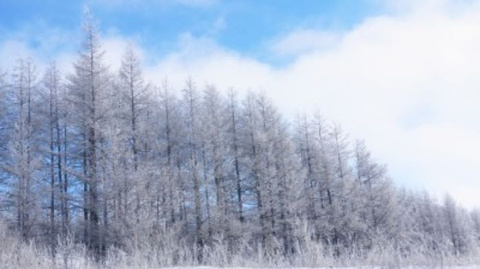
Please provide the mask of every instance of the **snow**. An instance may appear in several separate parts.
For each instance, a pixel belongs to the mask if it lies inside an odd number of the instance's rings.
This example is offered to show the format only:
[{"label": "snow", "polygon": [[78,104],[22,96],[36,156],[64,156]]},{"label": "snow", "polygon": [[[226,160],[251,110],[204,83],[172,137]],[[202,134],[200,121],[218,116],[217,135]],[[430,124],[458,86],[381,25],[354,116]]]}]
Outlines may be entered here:
[{"label": "snow", "polygon": [[[232,269],[257,269],[261,268],[268,269],[279,268],[277,267],[224,267],[202,266],[194,266],[190,267],[166,267],[162,269],[225,269],[223,268]],[[316,268],[308,267],[280,267],[286,269],[334,269],[332,268],[339,269],[386,269],[386,267],[378,266],[361,266],[357,267],[314,267]],[[467,266],[455,266],[439,267],[417,266],[413,266],[401,267],[398,269],[428,269],[433,268],[456,269],[480,269],[480,265],[471,265]],[[392,268],[398,268],[397,266]]]}]

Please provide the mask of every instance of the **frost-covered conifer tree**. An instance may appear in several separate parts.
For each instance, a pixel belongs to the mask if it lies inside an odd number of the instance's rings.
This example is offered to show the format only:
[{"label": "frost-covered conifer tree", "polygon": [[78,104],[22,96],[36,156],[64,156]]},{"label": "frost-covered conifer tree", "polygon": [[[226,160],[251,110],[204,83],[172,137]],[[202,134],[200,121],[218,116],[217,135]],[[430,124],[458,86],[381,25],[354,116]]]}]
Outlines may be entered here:
[{"label": "frost-covered conifer tree", "polygon": [[31,59],[19,59],[13,74],[12,90],[14,105],[15,122],[13,128],[7,147],[7,159],[5,168],[9,175],[8,184],[10,190],[9,197],[16,211],[14,222],[20,236],[24,239],[32,238],[36,222],[39,218],[39,202],[37,198],[38,186],[35,175],[39,170],[40,166],[38,141],[36,135],[36,130],[38,130],[38,123],[36,118],[33,118],[35,113],[33,110],[34,94],[36,91],[36,69]]},{"label": "frost-covered conifer tree", "polygon": [[106,102],[109,95],[110,80],[108,70],[104,63],[100,37],[96,22],[90,12],[86,11],[83,24],[84,39],[79,57],[74,66],[74,72],[69,77],[69,101],[75,112],[76,122],[75,122],[77,149],[76,155],[81,157],[81,173],[78,177],[83,184],[83,222],[84,240],[88,246],[98,253],[105,247],[101,244],[103,232],[100,228],[100,190],[104,181],[99,163],[101,142],[105,142],[102,138],[102,128],[106,122],[106,115],[109,110]]}]

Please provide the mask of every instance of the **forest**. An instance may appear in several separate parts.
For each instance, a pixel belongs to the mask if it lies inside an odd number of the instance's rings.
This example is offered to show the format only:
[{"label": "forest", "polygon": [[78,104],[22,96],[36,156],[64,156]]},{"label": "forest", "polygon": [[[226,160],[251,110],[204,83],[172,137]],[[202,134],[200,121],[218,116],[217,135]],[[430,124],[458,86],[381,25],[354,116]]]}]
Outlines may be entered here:
[{"label": "forest", "polygon": [[298,115],[288,121],[266,94],[253,92],[243,95],[232,89],[217,89],[214,84],[201,85],[192,78],[186,78],[183,88],[172,88],[167,79],[159,86],[144,81],[140,59],[133,45],[125,48],[120,69],[114,71],[106,64],[99,27],[92,16],[86,15],[83,26],[83,39],[72,73],[62,75],[54,62],[41,74],[31,58],[21,58],[8,70],[0,70],[0,268],[16,268],[143,268],[198,265],[229,266],[272,266],[431,265],[479,263],[480,250],[480,210],[468,210],[459,205],[448,195],[440,202],[424,191],[398,188],[389,177],[386,166],[376,160],[363,141],[350,138],[340,125],[324,119],[320,113]]}]

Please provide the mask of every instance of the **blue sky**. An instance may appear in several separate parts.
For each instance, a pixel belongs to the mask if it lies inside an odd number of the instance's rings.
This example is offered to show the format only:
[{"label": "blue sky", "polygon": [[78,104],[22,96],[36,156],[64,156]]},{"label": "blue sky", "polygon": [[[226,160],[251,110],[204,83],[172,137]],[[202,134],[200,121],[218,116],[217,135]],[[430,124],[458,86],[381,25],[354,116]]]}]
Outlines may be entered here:
[{"label": "blue sky", "polygon": [[[35,39],[34,34],[54,29],[63,32],[78,33],[81,24],[82,10],[88,6],[101,23],[102,30],[133,37],[145,48],[154,53],[162,55],[174,49],[181,34],[188,33],[195,37],[206,37],[214,40],[218,45],[261,60],[279,64],[284,60],[270,54],[265,48],[267,41],[299,28],[346,31],[368,17],[382,12],[386,9],[376,1],[368,0],[260,0],[235,0],[229,1],[207,0],[165,0],[127,1],[123,0],[59,1],[50,0],[42,1],[12,0],[2,0],[0,4],[0,36],[6,39],[22,31],[30,31],[32,35],[27,41],[34,47],[42,41]],[[65,47],[71,49],[71,39],[66,39],[63,43],[59,42],[54,49]]]},{"label": "blue sky", "polygon": [[175,89],[181,89],[186,78],[191,76],[200,87],[213,82],[221,91],[233,87],[242,94],[248,91],[263,91],[270,95],[286,118],[291,119],[297,114],[319,109],[327,120],[341,124],[352,142],[357,138],[364,139],[378,161],[388,164],[389,173],[397,185],[418,189],[424,188],[440,198],[449,191],[459,202],[469,207],[480,206],[480,159],[477,154],[480,150],[480,78],[478,74],[480,58],[480,2],[471,0],[219,0],[120,0],[52,1],[0,0],[0,68],[9,69],[18,57],[30,56],[38,63],[39,71],[50,61],[56,60],[64,74],[70,72],[82,39],[80,24],[84,8],[88,6],[99,21],[106,61],[113,73],[117,70],[125,46],[133,41],[142,59],[145,79],[158,86],[166,77]]}]

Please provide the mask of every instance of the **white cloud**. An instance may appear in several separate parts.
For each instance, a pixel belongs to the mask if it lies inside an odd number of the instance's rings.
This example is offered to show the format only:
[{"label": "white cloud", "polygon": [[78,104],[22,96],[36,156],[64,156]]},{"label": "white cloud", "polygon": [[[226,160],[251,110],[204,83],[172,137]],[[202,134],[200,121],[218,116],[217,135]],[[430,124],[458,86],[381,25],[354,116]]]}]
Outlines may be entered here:
[{"label": "white cloud", "polygon": [[50,62],[57,61],[62,70],[70,69],[71,59],[75,49],[72,40],[76,40],[80,41],[76,32],[65,31],[59,28],[52,28],[45,24],[42,20],[33,22],[25,23],[16,31],[6,32],[0,42],[0,67],[7,69],[11,69],[16,63],[19,58],[31,58],[36,64],[38,73],[40,76],[44,69]]},{"label": "white cloud", "polygon": [[273,71],[270,66],[260,63],[252,59],[246,58],[232,51],[227,50],[216,45],[213,40],[206,38],[195,38],[187,33],[180,36],[178,50],[174,53],[170,54],[155,65],[146,68],[145,73],[147,79],[159,85],[166,77],[177,88],[183,87],[185,79],[191,76],[201,86],[210,83],[214,83],[221,88],[225,89],[232,86],[241,90],[266,88],[273,79]]},{"label": "white cloud", "polygon": [[14,40],[8,40],[0,44],[0,58],[2,59],[1,63],[1,67],[5,69],[9,68],[15,64],[17,59],[21,57],[34,57],[36,53],[25,44],[21,42]]},{"label": "white cloud", "polygon": [[224,16],[219,16],[214,22],[212,28],[212,32],[214,33],[219,32],[225,29],[226,29],[227,25],[226,21]]},{"label": "white cloud", "polygon": [[[28,34],[33,35],[31,30],[20,32],[11,38],[0,43],[0,59],[1,57],[0,68],[7,70],[11,70],[16,64],[18,58],[32,58],[37,67],[39,78],[41,78],[43,71],[48,64],[55,61],[61,73],[66,74],[73,72],[73,64],[77,60],[81,42],[80,38],[73,38],[73,35],[70,36],[70,40],[77,39],[77,45],[74,49],[70,46],[59,46],[58,43],[62,44],[66,35],[58,30],[50,31],[39,31],[37,38],[45,36],[45,40],[34,48],[29,43]],[[128,43],[132,43],[136,48],[141,60],[145,58],[144,50],[137,46],[134,38],[125,37],[110,33],[107,36],[102,38],[102,49],[104,52],[104,59],[113,73],[120,67],[123,53]],[[60,37],[49,38],[47,33],[59,32],[63,41],[55,43],[54,40],[60,40]],[[51,47],[56,47],[60,48],[54,55]]]},{"label": "white cloud", "polygon": [[123,54],[126,48],[130,41],[128,39],[116,36],[114,37],[109,37],[103,40],[102,47],[105,53],[104,55],[104,59],[108,64],[111,70],[117,70],[120,68]]},{"label": "white cloud", "polygon": [[307,29],[300,29],[287,34],[286,36],[282,36],[280,39],[276,39],[271,41],[271,51],[278,56],[282,57],[285,56],[297,56],[302,54],[309,53],[316,51],[327,49],[332,47],[340,41],[340,35],[334,32],[322,31]]}]

